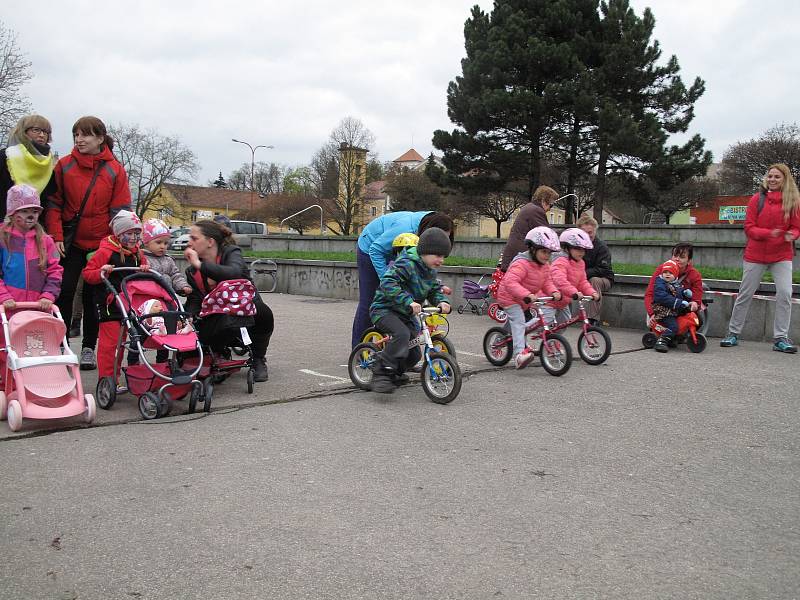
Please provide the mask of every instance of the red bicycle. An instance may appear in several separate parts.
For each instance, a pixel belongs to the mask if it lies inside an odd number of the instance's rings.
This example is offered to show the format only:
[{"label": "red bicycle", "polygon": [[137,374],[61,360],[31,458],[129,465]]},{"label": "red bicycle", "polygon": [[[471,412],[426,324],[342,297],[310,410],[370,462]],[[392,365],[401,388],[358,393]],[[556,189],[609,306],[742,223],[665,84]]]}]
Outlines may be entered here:
[{"label": "red bicycle", "polygon": [[[536,315],[526,323],[526,344],[532,347],[532,342],[541,338],[540,353],[546,339],[551,339],[555,336],[566,341],[558,332],[580,321],[583,330],[578,338],[578,352],[583,361],[591,365],[599,365],[606,361],[611,352],[611,338],[602,328],[590,324],[585,309],[585,303],[592,300],[592,296],[581,296],[577,298],[578,306],[578,313],[566,322],[546,325],[541,307],[544,303],[553,299],[548,297],[540,298],[534,303],[536,307]],[[513,340],[508,323],[501,327],[491,327],[484,336],[483,345],[484,354],[492,365],[501,366],[509,362],[513,353]],[[546,364],[544,355],[541,363],[545,369],[552,373]]]}]

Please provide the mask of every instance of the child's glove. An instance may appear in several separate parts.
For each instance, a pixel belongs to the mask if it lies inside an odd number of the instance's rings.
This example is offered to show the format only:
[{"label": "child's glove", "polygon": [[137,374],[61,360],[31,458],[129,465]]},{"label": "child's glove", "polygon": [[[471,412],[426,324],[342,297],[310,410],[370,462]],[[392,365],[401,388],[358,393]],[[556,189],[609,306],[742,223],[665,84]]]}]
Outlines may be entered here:
[{"label": "child's glove", "polygon": [[581,295],[577,292],[576,292],[572,294],[572,300],[578,300],[580,296]]},{"label": "child's glove", "polygon": [[682,301],[678,306],[676,310],[676,311],[679,316],[687,314],[689,311],[689,303],[686,301]]},{"label": "child's glove", "polygon": [[530,295],[528,295],[523,298],[523,302],[526,304],[530,304],[534,301],[534,297]]},{"label": "child's glove", "polygon": [[686,289],[684,290],[683,291],[683,296],[688,300],[692,299],[692,297],[693,295],[691,290],[690,289]]}]

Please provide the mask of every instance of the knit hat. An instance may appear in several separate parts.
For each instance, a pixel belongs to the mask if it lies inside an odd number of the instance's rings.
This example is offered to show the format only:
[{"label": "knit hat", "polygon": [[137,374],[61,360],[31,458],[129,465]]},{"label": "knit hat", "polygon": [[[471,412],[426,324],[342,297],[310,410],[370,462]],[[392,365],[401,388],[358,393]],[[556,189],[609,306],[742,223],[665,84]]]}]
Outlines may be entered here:
[{"label": "knit hat", "polygon": [[149,219],[144,223],[143,230],[143,242],[146,244],[153,240],[164,237],[169,238],[170,236],[170,232],[168,227],[162,220],[153,218],[154,219]]},{"label": "knit hat", "polygon": [[110,225],[115,236],[118,236],[127,231],[135,229],[142,230],[142,224],[138,216],[131,212],[126,210],[121,210],[110,220]]},{"label": "knit hat", "polygon": [[661,265],[661,272],[669,271],[677,278],[680,274],[680,267],[675,261],[671,260],[667,260],[666,262]]},{"label": "knit hat", "polygon": [[26,208],[35,208],[41,210],[41,204],[39,195],[36,189],[26,184],[19,184],[11,187],[7,193],[7,213],[9,216],[19,210]]},{"label": "knit hat", "polygon": [[417,247],[417,252],[419,256],[426,255],[438,255],[446,257],[449,256],[451,249],[451,243],[448,234],[439,228],[432,227],[427,229],[420,235]]}]

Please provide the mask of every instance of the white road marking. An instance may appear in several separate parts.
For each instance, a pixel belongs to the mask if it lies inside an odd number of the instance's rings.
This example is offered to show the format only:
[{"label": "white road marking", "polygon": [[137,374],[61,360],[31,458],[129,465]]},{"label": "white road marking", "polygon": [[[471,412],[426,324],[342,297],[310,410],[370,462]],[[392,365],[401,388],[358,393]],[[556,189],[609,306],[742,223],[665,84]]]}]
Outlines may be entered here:
[{"label": "white road marking", "polygon": [[300,372],[320,377],[334,379],[340,382],[350,382],[349,378],[344,378],[325,374],[306,369],[299,369]]},{"label": "white road marking", "polygon": [[456,353],[458,355],[466,355],[476,357],[482,357],[485,355],[483,354],[473,353],[461,350],[457,350]]}]

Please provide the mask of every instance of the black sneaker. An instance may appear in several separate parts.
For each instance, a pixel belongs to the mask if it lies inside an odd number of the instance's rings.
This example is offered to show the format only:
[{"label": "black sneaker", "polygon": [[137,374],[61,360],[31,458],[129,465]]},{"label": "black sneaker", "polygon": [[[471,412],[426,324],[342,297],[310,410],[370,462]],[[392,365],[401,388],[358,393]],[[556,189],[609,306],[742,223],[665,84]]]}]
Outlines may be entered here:
[{"label": "black sneaker", "polygon": [[254,382],[263,382],[268,381],[268,370],[265,358],[261,357],[259,358],[254,358],[253,362]]},{"label": "black sneaker", "polygon": [[395,390],[395,384],[394,384],[391,376],[387,374],[375,374],[372,379],[371,388],[373,392],[385,394],[392,394]]},{"label": "black sneaker", "polygon": [[654,349],[658,352],[663,353],[667,353],[669,350],[669,340],[665,340],[664,338],[659,338],[654,345]]},{"label": "black sneaker", "polygon": [[410,381],[409,377],[406,373],[403,373],[392,376],[392,381],[395,386],[401,386]]}]

